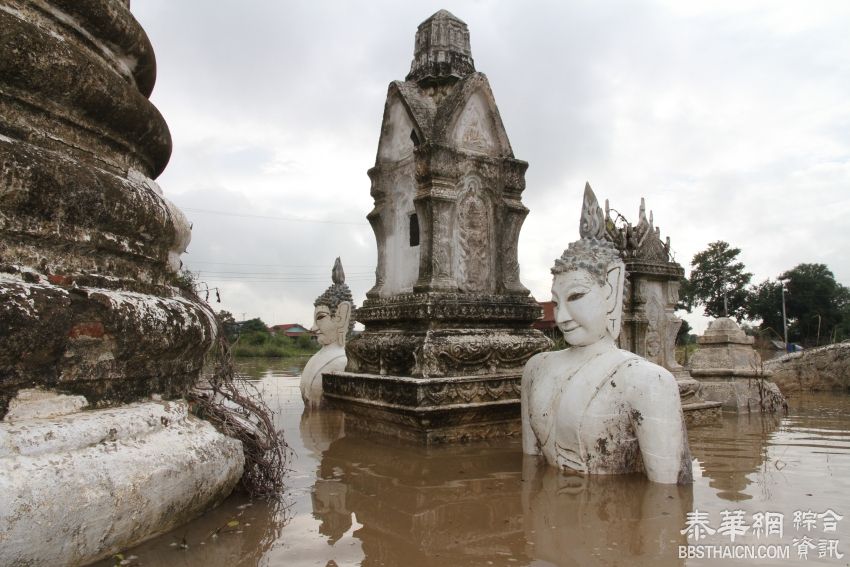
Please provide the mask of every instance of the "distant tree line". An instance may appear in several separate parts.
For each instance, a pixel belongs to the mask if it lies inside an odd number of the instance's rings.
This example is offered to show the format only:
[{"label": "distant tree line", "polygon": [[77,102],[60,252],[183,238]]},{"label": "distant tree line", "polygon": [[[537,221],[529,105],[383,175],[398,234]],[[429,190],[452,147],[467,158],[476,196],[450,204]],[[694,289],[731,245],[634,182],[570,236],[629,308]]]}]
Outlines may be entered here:
[{"label": "distant tree line", "polygon": [[776,279],[769,278],[758,284],[750,284],[752,277],[738,257],[742,251],[723,241],[709,243],[707,249],[696,254],[691,263],[692,269],[690,277],[682,282],[680,307],[690,312],[694,306],[702,306],[707,316],[714,317],[730,316],[740,323],[745,320],[757,326],[756,331],[779,340],[783,339],[782,286],[785,285],[785,302],[789,342],[799,343],[807,347],[850,339],[850,289],[835,280],[834,274],[826,265],[817,263],[803,263],[778,275]]},{"label": "distant tree line", "polygon": [[281,333],[273,333],[259,317],[238,323],[229,311],[221,311],[216,315],[221,323],[229,343],[232,345],[233,355],[240,357],[255,357],[259,356],[276,357],[297,356],[314,353],[319,349],[319,345],[313,340],[311,335],[306,334],[293,338]]}]

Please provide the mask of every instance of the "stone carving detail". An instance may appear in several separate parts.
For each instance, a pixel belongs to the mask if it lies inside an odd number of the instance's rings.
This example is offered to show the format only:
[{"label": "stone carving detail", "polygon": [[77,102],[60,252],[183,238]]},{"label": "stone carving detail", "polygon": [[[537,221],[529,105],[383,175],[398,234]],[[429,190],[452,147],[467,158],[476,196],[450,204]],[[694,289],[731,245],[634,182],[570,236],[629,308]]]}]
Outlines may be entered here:
[{"label": "stone carving detail", "polygon": [[492,254],[489,253],[491,239],[490,230],[492,223],[490,208],[482,193],[480,180],[473,178],[467,181],[464,194],[458,206],[457,217],[457,277],[460,290],[469,292],[486,291],[490,280]]},{"label": "stone carving detail", "polygon": [[661,365],[664,363],[662,349],[664,346],[663,340],[667,338],[666,327],[667,320],[665,314],[664,306],[660,302],[658,295],[659,290],[654,288],[646,290],[649,292],[649,298],[645,305],[645,311],[647,318],[647,327],[645,339],[645,354],[642,355],[652,362]]},{"label": "stone carving detail", "polygon": [[345,372],[331,375],[327,378],[325,389],[329,397],[344,397],[354,399],[361,399],[417,409],[424,408],[446,408],[461,405],[511,401],[520,402],[520,379],[518,374],[484,378],[478,377],[448,378],[408,381],[401,378],[385,377],[377,377],[371,374],[358,374]]},{"label": "stone carving detail", "polygon": [[505,230],[500,241],[500,250],[501,268],[505,276],[504,280],[505,286],[508,291],[519,291],[525,293],[527,291],[519,281],[520,275],[520,269],[517,256],[517,251],[514,244],[518,240],[519,232],[522,220],[516,218],[516,214],[508,212],[505,216],[507,217],[504,226]]},{"label": "stone carving detail", "polygon": [[457,321],[499,321],[529,324],[540,317],[540,307],[533,299],[513,295],[491,294],[467,294],[436,292],[402,294],[386,298],[368,299],[361,308],[357,310],[356,319],[364,323],[393,322],[400,324],[406,321],[426,320]]},{"label": "stone carving detail", "polygon": [[660,228],[654,226],[653,214],[651,210],[647,220],[645,200],[641,198],[638,225],[632,225],[620,214],[614,211],[616,217],[611,216],[611,210],[606,200],[604,218],[605,236],[615,244],[627,261],[631,258],[638,258],[645,262],[671,262],[669,237],[665,242],[661,241]]},{"label": "stone carving detail", "polygon": [[410,375],[416,366],[417,337],[398,333],[389,333],[365,338],[361,335],[350,342],[346,349],[349,362],[346,369],[351,372],[370,372],[381,375],[394,375],[399,376]]},{"label": "stone carving detail", "polygon": [[446,10],[440,10],[419,25],[416,33],[414,55],[410,72],[405,79],[411,82],[415,81],[421,84],[440,84],[448,80],[463,77],[475,71],[471,53],[469,31],[466,24]]},{"label": "stone carving detail", "polygon": [[422,388],[422,405],[429,405],[442,406],[446,405],[480,403],[509,400],[518,400],[520,396],[520,380],[515,377],[510,378],[470,382],[444,381],[437,383],[429,383]]},{"label": "stone carving detail", "polygon": [[668,484],[692,482],[691,464],[677,382],[668,370],[615,346],[620,327],[609,322],[619,320],[622,309],[622,276],[625,266],[615,245],[604,238],[601,211],[589,186],[585,190],[580,229],[583,238],[569,245],[552,269],[554,277],[552,288],[556,322],[569,346],[564,350],[538,354],[529,361],[523,372],[521,393],[523,452],[544,457],[547,463],[565,471],[584,474],[614,474],[645,472],[651,481]]},{"label": "stone carving detail", "polygon": [[454,375],[468,375],[489,374],[520,369],[530,357],[548,347],[548,339],[529,333],[525,334],[481,331],[470,331],[465,333],[439,334],[435,332],[430,333],[421,347],[416,375],[420,374],[424,377]]},{"label": "stone carving detail", "polygon": [[581,238],[586,239],[602,239],[606,237],[606,218],[600,208],[596,197],[588,183],[586,183],[583,197],[582,210],[579,229]]},{"label": "stone carving detail", "polygon": [[450,331],[433,331],[417,335],[402,334],[394,332],[383,333],[366,340],[359,337],[350,343],[347,350],[349,362],[346,371],[384,375],[423,377],[482,375],[511,371],[519,371],[530,357],[550,347],[549,340],[534,333],[530,330],[509,332],[472,330],[464,331],[455,329]]},{"label": "stone carving detail", "polygon": [[[450,227],[444,219],[442,214],[436,214],[433,220],[434,239],[433,248],[433,256],[434,272],[438,279],[449,278],[451,273],[450,238]],[[446,208],[441,203],[434,206],[440,209]]]},{"label": "stone carving detail", "polygon": [[486,153],[491,152],[494,145],[490,127],[484,115],[485,110],[481,100],[478,96],[474,96],[468,103],[461,116],[458,122],[457,129],[459,134],[458,139],[459,144],[462,148],[477,152]]}]

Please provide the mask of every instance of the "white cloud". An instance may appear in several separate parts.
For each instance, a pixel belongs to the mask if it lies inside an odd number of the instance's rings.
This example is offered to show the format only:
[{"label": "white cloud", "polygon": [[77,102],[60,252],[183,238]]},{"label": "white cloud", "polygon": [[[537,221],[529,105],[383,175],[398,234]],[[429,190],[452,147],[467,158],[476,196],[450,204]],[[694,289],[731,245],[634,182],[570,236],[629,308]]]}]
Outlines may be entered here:
[{"label": "white cloud", "polygon": [[[710,2],[530,2],[460,2],[445,6],[469,25],[476,67],[488,75],[517,158],[530,161],[524,200],[531,211],[519,239],[523,281],[539,299],[548,299],[551,262],[576,235],[584,181],[632,220],[643,195],[683,266],[711,241],[723,239],[742,249],[742,258],[757,282],[805,262],[825,262],[843,283],[850,284],[848,213],[850,207],[850,6],[845,2]],[[366,170],[373,165],[387,83],[407,75],[416,25],[443,5],[433,2],[172,2],[165,0],[133,0],[132,9],[149,34],[157,54],[159,75],[153,98],[170,125],[175,146],[172,162],[158,181],[168,196],[183,207],[274,217],[319,219],[355,224],[319,224],[188,212],[196,227],[186,263],[194,269],[198,260],[240,264],[269,264],[301,274],[300,281],[222,282],[223,300],[233,313],[272,318],[269,322],[309,322],[313,299],[326,288],[332,259],[342,255],[358,304],[370,286],[377,251],[365,216],[372,206]],[[234,271],[272,271],[260,266],[232,266]]]}]

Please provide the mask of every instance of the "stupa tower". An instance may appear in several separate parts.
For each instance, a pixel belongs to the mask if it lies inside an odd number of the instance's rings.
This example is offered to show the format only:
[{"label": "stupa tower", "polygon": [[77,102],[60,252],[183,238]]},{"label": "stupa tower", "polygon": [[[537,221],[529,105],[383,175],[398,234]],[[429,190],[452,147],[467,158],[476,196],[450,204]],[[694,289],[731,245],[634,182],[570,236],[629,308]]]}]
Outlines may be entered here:
[{"label": "stupa tower", "polygon": [[540,314],[539,306],[521,283],[517,253],[519,231],[528,211],[521,201],[527,164],[514,156],[486,75],[475,71],[466,23],[442,9],[418,26],[411,69],[405,81],[394,81],[389,86],[375,166],[369,170],[374,207],[368,215],[379,248],[375,283],[355,318],[367,326],[364,333],[347,344],[348,373],[325,377],[325,395],[374,427],[378,422],[394,425],[387,431],[431,442],[508,433],[519,425],[519,383],[523,365],[533,355],[549,347],[549,340],[529,326]]}]

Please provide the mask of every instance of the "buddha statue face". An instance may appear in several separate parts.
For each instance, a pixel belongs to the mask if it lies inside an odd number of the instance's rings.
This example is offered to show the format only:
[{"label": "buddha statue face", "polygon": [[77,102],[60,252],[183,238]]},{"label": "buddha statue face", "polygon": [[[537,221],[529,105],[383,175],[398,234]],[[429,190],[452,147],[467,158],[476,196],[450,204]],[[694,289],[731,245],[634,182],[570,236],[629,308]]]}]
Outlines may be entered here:
[{"label": "buddha statue face", "polygon": [[314,311],[314,323],[311,330],[316,336],[319,343],[323,346],[331,345],[335,343],[341,346],[345,347],[345,340],[349,327],[351,308],[351,303],[347,301],[343,301],[338,304],[335,311],[332,311],[330,306],[324,305],[316,305]]},{"label": "buddha statue face", "polygon": [[574,269],[554,274],[552,289],[552,300],[555,305],[555,315],[556,323],[563,334],[567,343],[574,346],[585,346],[593,344],[607,337],[615,339],[619,331],[619,314],[621,310],[622,286],[620,278],[621,269],[618,265],[607,272],[607,276],[603,282],[585,269]]},{"label": "buddha statue face", "polygon": [[352,308],[353,304],[350,290],[345,283],[345,277],[340,258],[336,258],[332,271],[332,285],[314,301],[314,323],[311,330],[316,336],[318,341],[323,347],[336,344],[344,348],[347,335],[350,329]]}]

